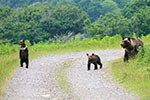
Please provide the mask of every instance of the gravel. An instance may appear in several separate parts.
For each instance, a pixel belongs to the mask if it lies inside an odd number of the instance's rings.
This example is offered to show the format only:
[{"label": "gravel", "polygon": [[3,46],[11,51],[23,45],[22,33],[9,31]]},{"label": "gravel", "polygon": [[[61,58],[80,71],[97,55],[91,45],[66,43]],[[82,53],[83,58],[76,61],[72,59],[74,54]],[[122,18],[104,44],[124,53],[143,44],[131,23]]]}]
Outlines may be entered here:
[{"label": "gravel", "polygon": [[[123,50],[101,50],[97,51],[79,52],[51,55],[40,57],[29,62],[29,69],[24,68],[20,67],[18,69],[14,76],[12,78],[6,90],[5,91],[5,95],[3,99],[4,100],[140,100],[140,99],[136,97],[136,96],[129,92],[124,90],[122,86],[119,85],[115,82],[111,80],[112,76],[108,74],[108,71],[107,71],[110,67],[107,66],[107,63],[112,60],[119,58],[123,56]],[[60,68],[61,67],[63,62],[65,62],[72,60],[74,62],[73,63],[66,73],[67,79],[71,86],[71,95],[69,95],[62,90],[61,87],[58,86],[56,77],[56,73]],[[104,65],[102,69],[94,70],[94,66],[92,65],[91,71],[87,71],[87,58],[86,53],[93,53],[93,52],[98,55],[99,55],[102,61],[103,65]]]}]

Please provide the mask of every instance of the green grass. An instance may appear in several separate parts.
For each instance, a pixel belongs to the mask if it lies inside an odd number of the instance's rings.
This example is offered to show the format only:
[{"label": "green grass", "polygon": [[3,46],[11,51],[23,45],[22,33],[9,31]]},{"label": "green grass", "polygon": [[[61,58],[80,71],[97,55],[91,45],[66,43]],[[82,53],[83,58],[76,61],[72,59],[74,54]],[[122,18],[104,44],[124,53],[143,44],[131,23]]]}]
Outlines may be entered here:
[{"label": "green grass", "polygon": [[145,48],[145,55],[143,58],[141,51],[139,53],[138,57],[129,61],[129,63],[125,63],[123,62],[123,58],[121,59],[116,60],[112,62],[112,74],[116,77],[119,82],[125,85],[128,89],[132,89],[135,93],[136,94],[137,94],[144,100],[150,100],[150,45],[146,45]]},{"label": "green grass", "polygon": [[71,66],[72,62],[73,61],[66,61],[68,62],[64,62],[63,65],[64,66],[61,66],[60,70],[58,70],[56,78],[59,86],[60,86],[63,91],[67,93],[68,96],[72,95],[70,94],[71,90],[71,88],[70,84],[67,80],[66,72],[69,67]]}]

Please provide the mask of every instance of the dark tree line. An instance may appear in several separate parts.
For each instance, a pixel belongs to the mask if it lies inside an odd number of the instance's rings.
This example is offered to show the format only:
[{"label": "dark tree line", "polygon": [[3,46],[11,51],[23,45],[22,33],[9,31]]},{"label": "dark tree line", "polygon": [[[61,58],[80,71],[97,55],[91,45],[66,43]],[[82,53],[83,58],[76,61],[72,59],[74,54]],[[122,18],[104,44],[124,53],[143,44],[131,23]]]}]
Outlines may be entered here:
[{"label": "dark tree line", "polygon": [[[32,44],[35,43],[55,38],[57,36],[62,37],[71,33],[77,34],[79,33],[84,34],[88,34],[93,37],[97,37],[98,34],[102,38],[107,35],[112,36],[118,34],[119,34],[124,37],[128,36],[132,36],[133,32],[134,33],[138,36],[146,35],[150,33],[150,8],[149,6],[150,0],[130,0],[132,1],[127,0],[123,1],[130,2],[121,10],[120,9],[122,6],[118,9],[117,5],[115,4],[124,4],[119,0],[66,0],[66,2],[70,2],[70,4],[69,5],[65,5],[61,4],[63,0],[61,1],[56,2],[56,0],[51,0],[51,3],[55,3],[56,6],[49,5],[48,3],[43,3],[37,2],[31,5],[25,6],[18,8],[4,7],[0,7],[0,39],[7,40],[11,41],[11,43],[17,43],[21,38],[31,41]],[[91,17],[95,19],[95,21],[90,21]],[[81,5],[79,7],[73,5],[77,5],[77,3]],[[108,7],[112,7],[111,9]],[[116,5],[114,6],[111,5]]]},{"label": "dark tree line", "polygon": [[22,7],[28,5],[30,5],[37,2],[42,3],[49,4],[53,6],[57,6],[69,4],[69,5],[73,5],[81,8],[89,15],[91,20],[92,20],[92,22],[96,20],[97,20],[97,19],[100,15],[104,15],[108,12],[118,13],[120,9],[121,9],[131,0],[0,0],[0,5],[4,6],[8,6],[12,8],[17,8]]},{"label": "dark tree line", "polygon": [[[71,5],[61,6],[57,7],[47,6],[43,6],[29,7],[21,8],[14,10],[11,11],[11,15],[6,18],[3,19],[0,23],[0,34],[1,38],[10,40],[13,43],[17,43],[18,41],[19,40],[23,38],[31,41],[31,43],[36,43],[41,41],[45,41],[49,39],[50,38],[52,38],[57,35],[66,35],[70,32],[72,32],[76,34],[79,33],[83,33],[85,32],[87,27],[90,23],[90,20],[89,20],[87,15],[83,10]],[[5,9],[7,9],[7,7],[2,8]],[[7,14],[7,10],[5,13]]]}]

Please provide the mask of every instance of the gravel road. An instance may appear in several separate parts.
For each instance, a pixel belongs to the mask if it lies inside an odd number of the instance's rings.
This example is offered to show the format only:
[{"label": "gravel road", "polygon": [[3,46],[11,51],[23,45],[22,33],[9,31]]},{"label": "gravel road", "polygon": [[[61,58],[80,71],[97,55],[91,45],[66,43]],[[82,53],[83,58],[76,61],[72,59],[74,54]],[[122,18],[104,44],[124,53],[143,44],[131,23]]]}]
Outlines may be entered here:
[{"label": "gravel road", "polygon": [[[51,55],[40,57],[29,62],[29,69],[19,67],[16,73],[12,78],[5,92],[5,96],[4,96],[3,100],[141,100],[134,96],[133,94],[129,93],[122,88],[122,86],[118,85],[110,79],[112,79],[112,76],[108,74],[108,71],[107,71],[110,67],[107,66],[107,63],[112,60],[119,58],[123,56],[123,51],[121,50],[101,50],[97,51],[88,51],[90,54],[94,52],[95,54],[99,55],[102,61],[103,65],[104,65],[102,69],[97,70],[93,70],[93,65],[90,71],[87,71],[87,58],[86,53],[88,52],[82,52],[70,53]],[[63,62],[66,62],[71,60],[73,63],[66,73],[67,79],[71,86],[71,95],[69,95],[62,90],[61,87],[58,86],[56,77],[56,73],[61,67]]]}]

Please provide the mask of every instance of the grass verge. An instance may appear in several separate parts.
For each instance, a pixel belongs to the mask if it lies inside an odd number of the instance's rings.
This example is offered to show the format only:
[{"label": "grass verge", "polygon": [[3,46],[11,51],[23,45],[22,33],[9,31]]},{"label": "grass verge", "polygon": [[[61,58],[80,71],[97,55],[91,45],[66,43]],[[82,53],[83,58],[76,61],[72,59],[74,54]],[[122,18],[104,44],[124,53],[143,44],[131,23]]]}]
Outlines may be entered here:
[{"label": "grass verge", "polygon": [[68,62],[64,62],[63,65],[63,67],[62,65],[60,69],[57,73],[57,76],[56,77],[58,84],[65,93],[67,93],[68,96],[71,96],[71,88],[70,84],[67,80],[66,72],[69,67],[71,66],[72,62],[73,61],[66,61]]},{"label": "grass verge", "polygon": [[149,63],[145,64],[143,64],[137,63],[137,59],[130,60],[130,62],[128,63],[124,63],[122,59],[117,59],[119,60],[116,60],[111,63],[112,65],[112,73],[119,82],[119,83],[124,84],[125,87],[126,85],[127,90],[131,89],[132,90],[137,94],[144,100],[150,100],[150,68]]}]

